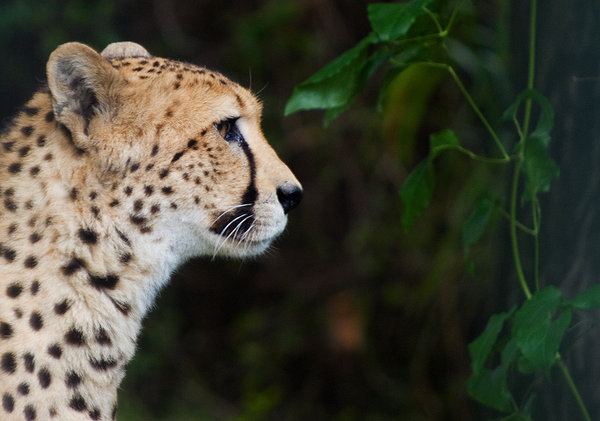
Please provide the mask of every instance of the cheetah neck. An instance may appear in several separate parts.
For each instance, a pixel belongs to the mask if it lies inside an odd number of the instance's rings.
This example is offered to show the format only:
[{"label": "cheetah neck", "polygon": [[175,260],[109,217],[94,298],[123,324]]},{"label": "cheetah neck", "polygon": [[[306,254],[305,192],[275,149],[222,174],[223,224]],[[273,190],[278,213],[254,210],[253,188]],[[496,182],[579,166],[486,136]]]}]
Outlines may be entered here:
[{"label": "cheetah neck", "polygon": [[149,228],[147,217],[136,203],[137,192],[117,183],[101,183],[86,177],[85,166],[92,165],[85,151],[77,150],[66,131],[54,121],[48,93],[40,92],[30,101],[7,134],[0,138],[0,202],[0,398],[5,412],[22,420],[22,414],[38,413],[38,419],[112,419],[116,406],[117,387],[124,376],[126,363],[132,358],[141,323],[155,296],[185,255],[185,244],[179,244],[168,229]]}]

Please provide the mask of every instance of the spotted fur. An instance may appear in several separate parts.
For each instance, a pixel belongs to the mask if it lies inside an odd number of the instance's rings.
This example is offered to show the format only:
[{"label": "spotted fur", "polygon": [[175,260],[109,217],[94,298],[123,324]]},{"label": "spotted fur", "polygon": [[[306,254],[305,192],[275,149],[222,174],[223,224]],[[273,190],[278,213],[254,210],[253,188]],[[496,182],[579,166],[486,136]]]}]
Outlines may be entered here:
[{"label": "spotted fur", "polygon": [[188,258],[201,255],[249,256],[263,252],[286,225],[286,215],[301,199],[301,186],[264,139],[260,128],[261,106],[251,93],[218,73],[193,65],[151,56],[143,47],[132,43],[111,44],[100,55],[86,45],[71,43],[60,46],[51,55],[47,65],[48,87],[37,92],[0,137],[0,420],[114,420],[118,386],[124,375],[125,364],[132,358],[141,323],[158,290],[166,283],[172,271]]}]

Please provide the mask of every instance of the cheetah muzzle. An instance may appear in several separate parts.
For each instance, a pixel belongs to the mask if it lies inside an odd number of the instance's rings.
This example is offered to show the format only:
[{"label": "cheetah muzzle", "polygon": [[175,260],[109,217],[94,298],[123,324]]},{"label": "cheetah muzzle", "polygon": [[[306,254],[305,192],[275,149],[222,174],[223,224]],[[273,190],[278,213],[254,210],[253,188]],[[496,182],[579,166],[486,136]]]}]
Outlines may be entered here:
[{"label": "cheetah muzzle", "polygon": [[63,44],[52,53],[47,64],[48,87],[35,93],[0,137],[0,420],[113,420],[116,415],[117,388],[124,375],[126,363],[132,358],[142,319],[172,272],[185,261],[198,255],[247,257],[263,252],[284,229],[288,212],[298,205],[303,193],[298,181],[265,140],[260,127],[262,107],[254,96],[219,73],[194,65],[151,56],[142,46],[124,42],[111,44],[100,54],[80,43]]}]

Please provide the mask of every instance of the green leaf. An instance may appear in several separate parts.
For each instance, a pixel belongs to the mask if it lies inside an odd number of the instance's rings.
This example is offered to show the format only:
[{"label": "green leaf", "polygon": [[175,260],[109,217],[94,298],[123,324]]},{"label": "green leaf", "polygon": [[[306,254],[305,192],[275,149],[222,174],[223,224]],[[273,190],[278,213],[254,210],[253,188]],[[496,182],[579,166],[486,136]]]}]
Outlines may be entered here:
[{"label": "green leaf", "polygon": [[507,380],[509,370],[518,355],[518,347],[514,338],[507,342],[501,354],[501,362],[499,366],[492,370],[483,367],[473,372],[467,383],[467,390],[469,395],[479,402],[500,411],[506,412],[510,412],[514,409],[512,405],[513,399],[508,387]]},{"label": "green leaf", "polygon": [[531,299],[527,300],[516,313],[513,328],[513,334],[523,355],[533,367],[537,369],[547,370],[555,363],[557,353],[565,331],[571,321],[572,313],[570,309],[560,311],[563,303],[562,293],[554,287],[549,287],[534,294]]},{"label": "green leaf", "polygon": [[495,314],[491,316],[484,330],[481,335],[468,345],[468,348],[471,359],[471,367],[474,373],[478,373],[482,370],[487,359],[497,341],[497,338],[503,327],[506,320],[514,313],[515,307],[508,311],[509,312]]},{"label": "green leaf", "polygon": [[550,132],[554,123],[554,113],[553,108],[547,98],[537,91],[532,89],[527,89],[519,94],[515,101],[505,112],[503,116],[503,120],[508,120],[515,119],[519,108],[522,102],[530,99],[535,101],[540,106],[540,116],[535,129],[530,136],[539,137],[546,146],[547,146],[550,139]]},{"label": "green leaf", "polygon": [[475,208],[470,216],[464,224],[462,230],[462,244],[467,256],[471,247],[478,243],[478,242],[485,231],[495,208],[495,204],[489,199],[482,199],[477,202]]},{"label": "green leaf", "polygon": [[425,14],[424,8],[430,4],[433,0],[415,0],[404,3],[381,3],[371,4],[367,6],[369,20],[373,29],[377,34],[382,42],[387,42],[396,40],[401,37],[405,36],[411,28],[417,18]]},{"label": "green leaf", "polygon": [[553,179],[559,176],[560,172],[559,168],[549,155],[547,142],[542,135],[536,136],[534,132],[526,141],[524,152],[524,163],[525,189],[522,196],[522,202],[530,201],[540,193],[547,192]]},{"label": "green leaf", "polygon": [[435,178],[431,161],[428,157],[418,165],[409,175],[406,179],[400,191],[400,195],[403,206],[402,225],[405,230],[409,229],[428,204],[432,196],[435,183]]},{"label": "green leaf", "polygon": [[381,61],[373,61],[368,59],[368,47],[378,40],[375,34],[371,33],[354,47],[335,59],[308,79],[295,87],[292,95],[285,106],[285,116],[300,110],[313,109],[339,109],[348,107],[358,92],[363,88],[367,78]]},{"label": "green leaf", "polygon": [[580,293],[573,299],[568,303],[573,306],[580,309],[587,310],[591,309],[600,308],[600,285],[595,285],[590,288]]},{"label": "green leaf", "polygon": [[450,129],[446,129],[444,130],[430,135],[430,155],[431,159],[435,158],[438,154],[444,151],[444,150],[453,149],[460,146],[460,142],[458,138],[454,132]]}]

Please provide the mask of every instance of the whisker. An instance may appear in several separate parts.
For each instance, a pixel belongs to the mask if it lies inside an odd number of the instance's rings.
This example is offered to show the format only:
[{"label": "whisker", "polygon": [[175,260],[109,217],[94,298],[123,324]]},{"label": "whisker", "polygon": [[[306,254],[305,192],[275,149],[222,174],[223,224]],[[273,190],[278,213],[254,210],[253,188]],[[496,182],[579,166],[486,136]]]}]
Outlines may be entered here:
[{"label": "whisker", "polygon": [[221,217],[234,210],[237,209],[242,208],[240,207],[252,206],[252,204],[250,203],[245,203],[247,204],[243,204],[232,206],[221,212],[221,214],[217,217],[213,223],[216,223]]},{"label": "whisker", "polygon": [[[224,238],[215,245],[215,249],[213,255],[213,260],[214,260],[218,252],[223,246],[230,237],[235,238],[235,234],[236,232],[246,220],[252,217],[252,214],[244,213],[231,220],[221,231],[219,234]],[[225,234],[227,230],[235,221],[241,218],[245,218],[237,224],[236,228],[231,231],[226,237]]]}]

